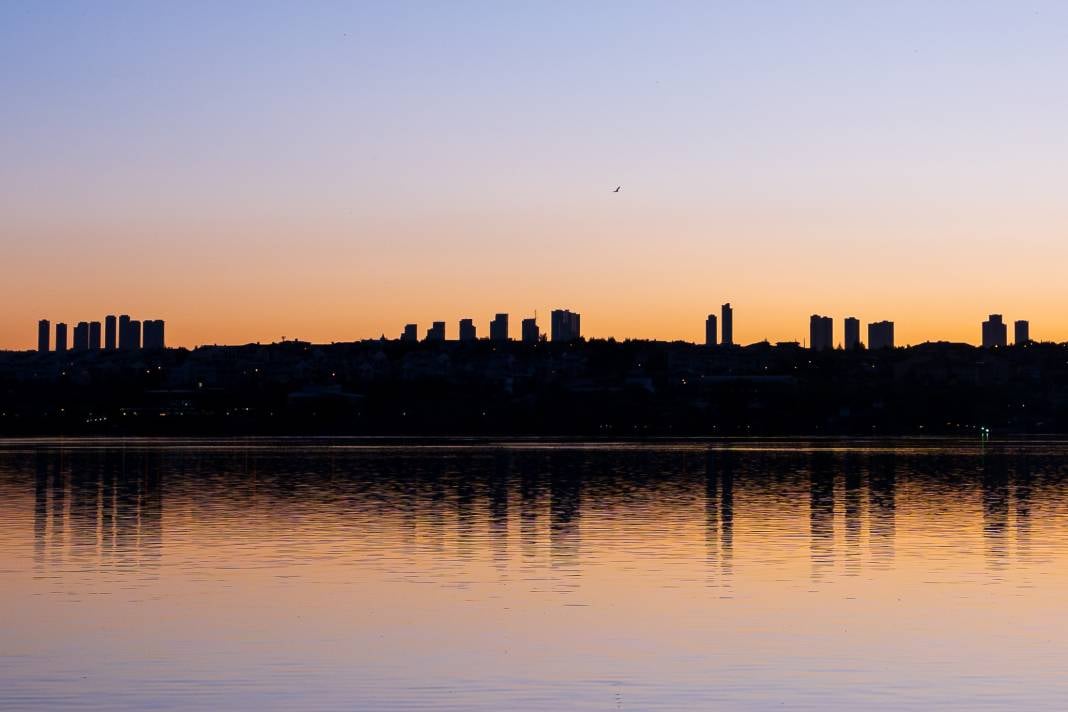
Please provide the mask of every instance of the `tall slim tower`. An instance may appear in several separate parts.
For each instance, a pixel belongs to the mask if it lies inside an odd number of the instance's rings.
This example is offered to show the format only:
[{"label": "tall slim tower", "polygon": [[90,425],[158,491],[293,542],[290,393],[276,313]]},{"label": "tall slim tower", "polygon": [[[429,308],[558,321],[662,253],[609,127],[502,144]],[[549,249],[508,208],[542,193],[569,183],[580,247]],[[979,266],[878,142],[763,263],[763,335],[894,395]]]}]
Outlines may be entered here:
[{"label": "tall slim tower", "polygon": [[509,337],[508,332],[508,313],[498,313],[490,323],[490,341],[507,341]]},{"label": "tall slim tower", "polygon": [[717,339],[717,316],[714,314],[709,314],[706,319],[705,326],[705,346],[716,346],[718,342]]},{"label": "tall slim tower", "polygon": [[471,342],[477,340],[477,335],[473,320],[469,318],[459,320],[459,340],[462,342]]},{"label": "tall slim tower", "polygon": [[50,334],[51,326],[49,320],[45,319],[41,319],[38,323],[38,351],[44,353],[50,351]]},{"label": "tall slim tower", "polygon": [[93,321],[89,323],[88,346],[89,350],[100,350],[101,346],[101,323],[98,321]]},{"label": "tall slim tower", "polygon": [[140,350],[142,346],[142,323],[138,320],[130,320],[128,326],[128,344],[127,348],[134,350]]},{"label": "tall slim tower", "polygon": [[82,321],[77,323],[74,329],[73,336],[73,349],[77,351],[86,351],[89,347],[89,326],[87,322]]},{"label": "tall slim tower", "polygon": [[67,323],[57,323],[55,328],[56,330],[56,353],[62,353],[67,351]]},{"label": "tall slim tower", "polygon": [[815,351],[820,351],[833,349],[833,318],[814,314],[810,318],[810,335],[809,348]]},{"label": "tall slim tower", "polygon": [[721,341],[723,345],[730,346],[734,344],[733,335],[733,310],[730,303],[724,303],[721,308]]},{"label": "tall slim tower", "polygon": [[1007,326],[1003,321],[1002,315],[998,314],[991,314],[988,319],[982,323],[982,347],[989,348],[1004,347],[1007,343]]},{"label": "tall slim tower", "polygon": [[844,321],[844,348],[847,350],[854,350],[860,347],[860,323],[858,319],[854,317],[846,317]]},{"label": "tall slim tower", "polygon": [[127,315],[120,315],[118,319],[118,348],[121,350],[128,350],[132,348],[132,341],[130,329],[131,318]]},{"label": "tall slim tower", "polygon": [[527,318],[522,320],[521,327],[521,334],[522,342],[526,344],[534,344],[538,343],[540,336],[539,329],[535,318]]},{"label": "tall slim tower", "polygon": [[117,346],[116,325],[116,317],[113,315],[109,315],[105,317],[104,328],[104,348],[107,350],[115,350]]},{"label": "tall slim tower", "polygon": [[1017,345],[1022,345],[1030,342],[1029,331],[1029,322],[1026,320],[1018,320],[1014,322],[1014,343]]}]

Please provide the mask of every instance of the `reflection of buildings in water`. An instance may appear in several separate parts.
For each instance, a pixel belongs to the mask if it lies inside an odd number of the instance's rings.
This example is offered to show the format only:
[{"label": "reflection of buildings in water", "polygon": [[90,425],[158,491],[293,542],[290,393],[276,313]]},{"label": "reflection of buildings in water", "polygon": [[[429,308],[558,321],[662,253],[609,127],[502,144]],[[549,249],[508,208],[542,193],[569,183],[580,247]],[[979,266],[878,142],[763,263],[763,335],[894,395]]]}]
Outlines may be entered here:
[{"label": "reflection of buildings in water", "polygon": [[835,477],[834,464],[830,453],[814,452],[809,462],[810,486],[810,551],[813,581],[821,579],[825,570],[834,564],[834,495]]},{"label": "reflection of buildings in water", "polygon": [[67,458],[69,490],[68,500],[69,504],[68,518],[69,522],[69,556],[73,559],[87,560],[98,556],[100,543],[101,487],[102,474],[99,455],[95,453],[72,453]]},{"label": "reflection of buildings in water", "polygon": [[540,459],[521,459],[519,463],[519,509],[520,544],[524,560],[531,561],[536,558],[538,546],[538,513],[540,505],[542,486],[540,475],[541,469],[541,463]]},{"label": "reflection of buildings in water", "polygon": [[728,584],[733,564],[733,491],[734,487],[733,456],[729,451],[710,451],[706,452],[705,467],[706,549],[710,572],[718,559],[720,572]]},{"label": "reflection of buildings in water", "polygon": [[457,552],[460,559],[464,560],[469,559],[473,556],[475,548],[475,491],[471,475],[461,468],[448,473],[455,482],[454,506],[456,517]]},{"label": "reflection of buildings in water", "polygon": [[891,453],[872,454],[868,462],[869,468],[868,484],[869,494],[869,536],[872,562],[879,567],[886,567],[894,560],[895,550],[896,522],[895,516],[896,500],[896,456]]},{"label": "reflection of buildings in water", "polygon": [[420,459],[416,466],[403,460],[377,463],[376,472],[382,473],[381,481],[400,489],[401,495],[396,498],[392,492],[377,495],[385,503],[400,499],[401,515],[408,543],[412,549],[427,550],[440,553],[447,549],[448,524],[447,520],[452,504],[449,500],[450,487],[442,460],[436,457],[424,460]]},{"label": "reflection of buildings in water", "polygon": [[1014,484],[1015,522],[1015,545],[1017,557],[1021,560],[1029,560],[1031,552],[1031,511],[1033,495],[1034,483],[1030,457],[1025,454],[1019,457],[1016,463]]},{"label": "reflection of buildings in water", "polygon": [[71,452],[43,452],[37,456],[35,479],[35,551],[38,562],[42,562],[45,552],[56,562],[69,558],[82,561],[95,559],[100,566],[116,565],[152,568],[158,567],[162,543],[162,487],[158,453]]},{"label": "reflection of buildings in water", "polygon": [[506,451],[495,454],[492,478],[489,487],[489,535],[495,564],[500,571],[506,570],[508,557],[508,533],[509,495],[511,472],[513,465],[511,454]]},{"label": "reflection of buildings in water", "polygon": [[863,493],[862,487],[863,483],[860,464],[855,453],[847,453],[844,457],[843,467],[844,481],[845,550],[845,566],[847,575],[855,575],[859,572],[862,562],[861,552]]},{"label": "reflection of buildings in water", "polygon": [[52,479],[51,496],[51,529],[49,550],[51,559],[57,562],[63,560],[64,555],[66,535],[65,528],[66,504],[66,470],[63,453],[59,452],[52,461],[51,466]]},{"label": "reflection of buildings in water", "polygon": [[1009,506],[1009,481],[1005,457],[1000,455],[983,456],[982,465],[982,497],[984,548],[988,565],[994,569],[1001,569],[1006,565]]},{"label": "reflection of buildings in water", "polygon": [[49,513],[48,506],[49,460],[45,452],[39,451],[35,454],[35,497],[34,520],[34,561],[36,565],[44,564],[44,557]]},{"label": "reflection of buildings in water", "polygon": [[549,509],[549,535],[550,555],[553,568],[568,569],[577,568],[580,545],[579,521],[581,512],[582,478],[582,470],[585,463],[577,455],[565,454],[557,458],[552,458],[550,462],[549,491],[550,498]]}]

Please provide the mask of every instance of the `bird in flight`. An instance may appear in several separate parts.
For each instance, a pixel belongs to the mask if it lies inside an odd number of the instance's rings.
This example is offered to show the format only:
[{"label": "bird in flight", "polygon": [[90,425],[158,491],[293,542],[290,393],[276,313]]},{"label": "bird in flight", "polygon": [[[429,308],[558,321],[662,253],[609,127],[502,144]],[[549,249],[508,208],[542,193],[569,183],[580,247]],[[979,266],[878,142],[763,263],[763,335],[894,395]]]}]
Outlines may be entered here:
[{"label": "bird in flight", "polygon": [[617,188],[613,191],[612,192],[616,193],[620,192],[621,188],[621,186],[617,186]]}]

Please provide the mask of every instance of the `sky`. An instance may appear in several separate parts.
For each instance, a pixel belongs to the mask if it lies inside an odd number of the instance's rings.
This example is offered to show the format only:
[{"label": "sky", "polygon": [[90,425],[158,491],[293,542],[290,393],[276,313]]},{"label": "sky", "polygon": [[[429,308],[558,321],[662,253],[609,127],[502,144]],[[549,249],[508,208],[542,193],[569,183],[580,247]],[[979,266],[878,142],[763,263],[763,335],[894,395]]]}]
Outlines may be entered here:
[{"label": "sky", "polygon": [[553,307],[579,311],[585,336],[703,340],[705,315],[733,302],[736,342],[805,340],[810,313],[833,315],[839,342],[842,317],[894,321],[899,344],[942,339],[977,343],[987,313],[1030,319],[1033,339],[1068,341],[1068,201],[1068,4],[1060,2],[406,2],[74,2],[10,1],[0,12],[0,349],[32,348],[39,317],[71,323],[115,313],[167,320],[168,345],[267,342],[287,337],[323,342],[398,335],[405,323],[444,320],[453,339],[459,318],[473,318],[482,336],[495,312],[537,317],[545,330]]}]

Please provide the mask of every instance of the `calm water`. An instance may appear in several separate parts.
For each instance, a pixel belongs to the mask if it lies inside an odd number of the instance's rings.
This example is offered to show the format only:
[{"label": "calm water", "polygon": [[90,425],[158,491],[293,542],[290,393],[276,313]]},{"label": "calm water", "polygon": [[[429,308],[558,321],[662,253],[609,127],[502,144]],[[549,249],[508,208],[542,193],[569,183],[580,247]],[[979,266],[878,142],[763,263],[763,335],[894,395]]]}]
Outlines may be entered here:
[{"label": "calm water", "polygon": [[676,710],[789,708],[1068,709],[1068,444],[887,443],[774,443],[588,446],[537,442],[413,444],[293,442],[0,442],[0,709]]}]

